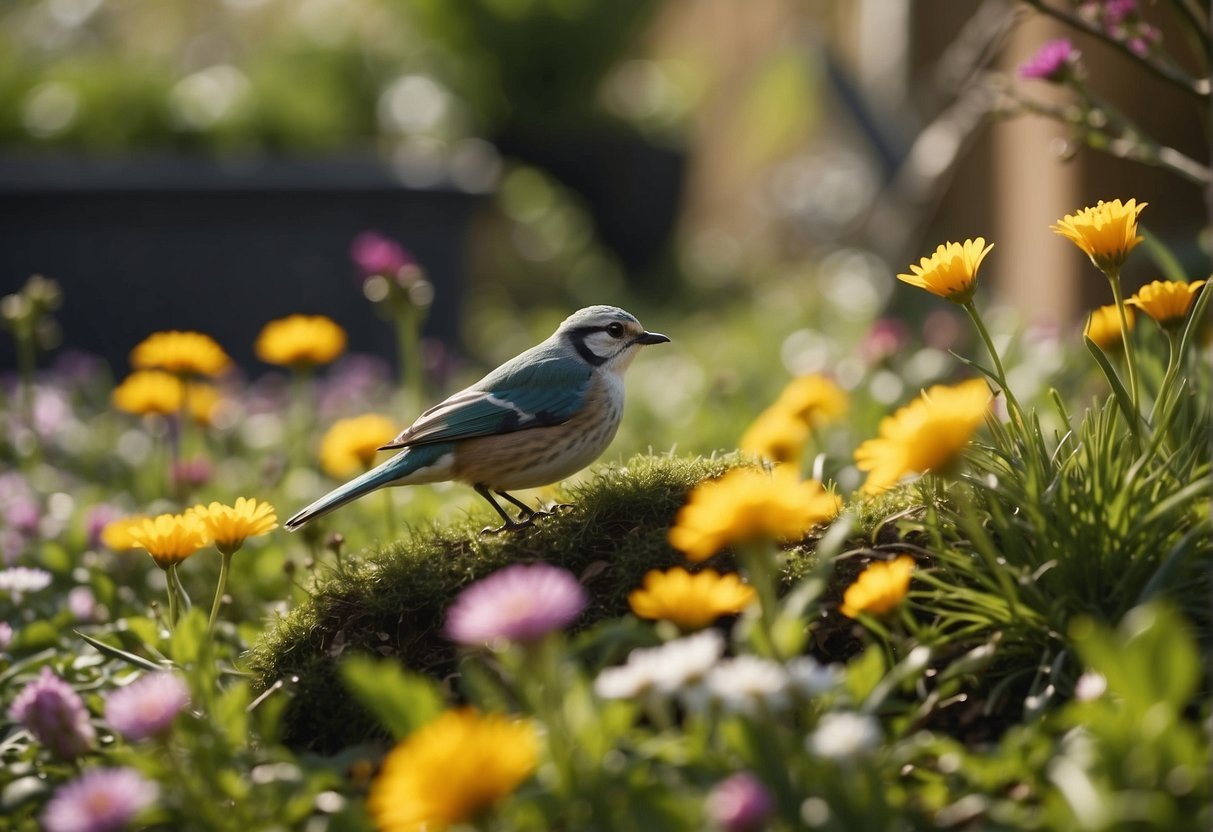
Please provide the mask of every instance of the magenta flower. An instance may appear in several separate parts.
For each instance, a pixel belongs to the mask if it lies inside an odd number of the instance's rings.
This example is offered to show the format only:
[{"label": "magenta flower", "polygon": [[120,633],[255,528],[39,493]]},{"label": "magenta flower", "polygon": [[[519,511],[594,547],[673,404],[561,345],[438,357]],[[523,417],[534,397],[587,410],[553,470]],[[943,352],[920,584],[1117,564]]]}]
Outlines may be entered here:
[{"label": "magenta flower", "polygon": [[365,231],[358,235],[351,244],[350,256],[362,274],[364,279],[374,276],[393,277],[405,266],[415,262],[412,256],[397,242],[375,231]]},{"label": "magenta flower", "polygon": [[45,832],[116,832],[127,827],[138,814],[156,801],[159,791],[156,784],[146,779],[131,767],[105,769],[95,768],[84,772],[80,777],[60,788],[49,802],[41,818]]},{"label": "magenta flower", "polygon": [[173,673],[165,671],[145,675],[126,687],[115,690],[107,696],[105,706],[105,718],[107,723],[129,741],[136,741],[161,734],[169,728],[176,717],[188,705],[189,693],[184,682]]},{"label": "magenta flower", "polygon": [[576,619],[587,603],[587,596],[575,577],[568,571],[543,563],[529,565],[519,564],[507,567],[470,586],[459,595],[447,612],[446,635],[453,640],[466,645],[481,645],[498,640],[525,642],[535,641],[552,631],[563,628]]},{"label": "magenta flower", "polygon": [[1137,13],[1137,0],[1105,0],[1102,9],[1105,25],[1109,27],[1121,24],[1127,18]]},{"label": "magenta flower", "polygon": [[716,785],[707,798],[707,809],[709,817],[719,826],[729,832],[754,832],[762,828],[775,809],[774,801],[769,791],[755,776],[747,772],[739,772]]},{"label": "magenta flower", "polygon": [[1018,73],[1022,79],[1038,79],[1059,82],[1065,79],[1073,64],[1077,61],[1081,54],[1066,37],[1045,42],[1032,58],[1020,65]]},{"label": "magenta flower", "polygon": [[18,496],[10,500],[5,509],[5,519],[8,526],[26,535],[37,535],[41,518],[41,509],[37,501],[29,497]]},{"label": "magenta flower", "polygon": [[49,668],[44,666],[39,677],[25,686],[18,694],[9,709],[9,717],[29,730],[35,738],[61,759],[70,760],[77,758],[92,748],[96,735],[83,702],[75,691]]}]

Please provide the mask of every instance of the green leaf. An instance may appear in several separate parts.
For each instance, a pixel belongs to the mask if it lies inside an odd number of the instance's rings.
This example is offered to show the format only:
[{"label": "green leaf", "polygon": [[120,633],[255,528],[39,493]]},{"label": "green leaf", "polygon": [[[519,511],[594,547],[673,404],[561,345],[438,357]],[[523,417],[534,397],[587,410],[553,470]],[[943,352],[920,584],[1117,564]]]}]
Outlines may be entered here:
[{"label": "green leaf", "polygon": [[156,671],[163,669],[162,665],[132,653],[110,645],[77,630],[74,630],[75,634],[102,653],[113,658],[127,663],[145,670]]},{"label": "green leaf", "polygon": [[248,684],[243,681],[230,686],[219,697],[212,710],[212,718],[218,728],[222,730],[233,747],[239,747],[247,741],[248,731],[248,710],[251,697]]},{"label": "green leaf", "polygon": [[885,662],[883,654],[878,648],[868,647],[865,651],[847,664],[846,675],[846,685],[854,701],[864,701],[880,682],[885,673]]},{"label": "green leaf", "polygon": [[180,665],[192,665],[198,662],[203,652],[209,645],[207,630],[207,616],[198,608],[192,608],[180,618],[170,638],[170,653],[173,660]]},{"label": "green leaf", "polygon": [[402,739],[439,714],[444,709],[444,699],[438,687],[427,677],[404,670],[395,660],[376,660],[366,656],[356,655],[346,659],[340,666],[340,675],[344,683],[359,703],[374,715],[383,726],[388,729],[396,740]]},{"label": "green leaf", "polygon": [[1166,603],[1152,603],[1134,608],[1126,615],[1117,631],[1097,626],[1088,620],[1074,625],[1071,634],[1080,657],[1086,665],[1106,678],[1109,690],[1123,698],[1127,706],[1139,719],[1158,703],[1165,703],[1175,712],[1181,710],[1195,693],[1202,673],[1197,646],[1185,619]]},{"label": "green leaf", "polygon": [[1197,334],[1213,293],[1206,285],[1200,289],[1189,315],[1180,340],[1179,356],[1186,355],[1191,341]]},{"label": "green leaf", "polygon": [[1139,416],[1133,405],[1131,396],[1121,382],[1115,370],[1102,350],[1088,337],[1084,335],[1084,342],[1103,372],[1124,415],[1132,431],[1136,435]]}]

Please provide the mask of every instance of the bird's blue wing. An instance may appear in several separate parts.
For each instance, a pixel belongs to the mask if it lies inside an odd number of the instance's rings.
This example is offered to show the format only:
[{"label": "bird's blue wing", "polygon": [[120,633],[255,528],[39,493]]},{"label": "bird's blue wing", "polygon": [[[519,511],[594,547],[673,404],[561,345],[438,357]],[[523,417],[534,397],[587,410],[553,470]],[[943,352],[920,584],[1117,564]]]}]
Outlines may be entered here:
[{"label": "bird's blue wing", "polygon": [[590,379],[590,368],[565,356],[506,364],[478,383],[427,410],[409,427],[383,448],[397,448],[432,442],[446,441],[511,432],[536,427],[559,424],[571,418],[584,402]]}]

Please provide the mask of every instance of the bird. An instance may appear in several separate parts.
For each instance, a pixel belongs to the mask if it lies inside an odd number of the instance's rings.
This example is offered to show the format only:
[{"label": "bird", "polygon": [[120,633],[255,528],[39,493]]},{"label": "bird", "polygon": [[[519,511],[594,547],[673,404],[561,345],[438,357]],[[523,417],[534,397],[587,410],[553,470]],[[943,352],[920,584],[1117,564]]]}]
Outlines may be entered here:
[{"label": "bird", "polygon": [[[636,317],[617,306],[597,305],[580,309],[566,318],[549,338],[499,366],[477,382],[428,409],[380,450],[398,450],[390,459],[319,498],[287,520],[283,526],[290,531],[382,487],[451,481],[465,482],[490,503],[505,523],[499,529],[484,529],[494,533],[527,527],[542,515],[508,492],[546,485],[564,479],[593,462],[611,444],[621,420],[624,398],[623,376],[642,347],[671,341],[665,334],[646,331]],[[520,517],[515,521],[494,497],[494,493],[519,509]]]}]

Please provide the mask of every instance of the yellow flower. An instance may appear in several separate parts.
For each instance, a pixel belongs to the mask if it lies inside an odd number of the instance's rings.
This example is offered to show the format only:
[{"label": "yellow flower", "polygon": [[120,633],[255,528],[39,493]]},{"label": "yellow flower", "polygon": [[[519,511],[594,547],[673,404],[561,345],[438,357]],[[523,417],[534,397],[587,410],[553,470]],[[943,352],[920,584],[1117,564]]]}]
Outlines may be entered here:
[{"label": "yellow flower", "polygon": [[377,829],[392,832],[439,832],[453,825],[471,820],[506,797],[531,775],[537,766],[538,742],[535,730],[529,722],[513,720],[501,714],[482,714],[470,708],[446,711],[399,743],[385,758],[381,772],[372,783],[366,805]]},{"label": "yellow flower", "polygon": [[1148,203],[1136,203],[1133,198],[1124,204],[1118,199],[1110,202],[1101,201],[1094,207],[1085,208],[1074,214],[1066,216],[1050,227],[1055,232],[1074,242],[1092,261],[1102,271],[1117,270],[1123,263],[1131,250],[1145,239],[1137,234],[1138,227],[1137,218]]},{"label": "yellow flower", "polygon": [[122,411],[139,415],[157,414],[168,415],[176,413],[181,407],[183,392],[182,382],[174,375],[158,370],[141,370],[131,374],[113,390],[111,397],[113,404]]},{"label": "yellow flower", "polygon": [[[1116,304],[1101,307],[1091,312],[1084,330],[1085,336],[1089,338],[1104,351],[1110,351],[1123,347],[1120,316]],[[1135,326],[1135,315],[1133,309],[1125,307],[1125,314],[1128,328],[1131,332]]]},{"label": "yellow flower", "polygon": [[210,542],[206,527],[192,511],[181,514],[163,514],[153,518],[146,518],[140,524],[131,526],[128,531],[131,540],[138,546],[146,550],[160,568],[165,569],[182,561]]},{"label": "yellow flower", "polygon": [[897,278],[909,284],[923,289],[957,304],[965,304],[971,300],[975,291],[977,271],[983,259],[994,246],[985,244],[983,237],[968,239],[963,243],[948,242],[939,246],[930,258],[921,258],[921,265],[910,265],[911,274],[899,274]]},{"label": "yellow flower", "polygon": [[846,590],[838,612],[848,617],[855,618],[861,613],[883,615],[898,606],[906,597],[915,563],[911,556],[901,555],[892,561],[876,562],[867,567]]},{"label": "yellow flower", "polygon": [[195,506],[192,511],[201,521],[213,543],[223,554],[231,554],[240,549],[247,538],[265,534],[277,527],[277,518],[273,505],[250,498],[239,497],[233,507],[216,502]]},{"label": "yellow flower", "polygon": [[739,445],[740,449],[777,463],[798,463],[812,428],[838,418],[846,412],[849,402],[846,394],[834,381],[823,375],[815,374],[794,378],[784,389],[775,403],[760,414],[743,436]]},{"label": "yellow flower", "polygon": [[763,540],[787,542],[799,540],[817,524],[833,519],[841,508],[841,500],[817,481],[801,482],[785,477],[775,477],[759,469],[740,468],[731,470],[718,479],[704,482],[692,489],[669,534],[670,545],[684,553],[690,561],[703,561],[731,544]]},{"label": "yellow flower", "polygon": [[386,416],[375,414],[366,414],[361,416],[339,420],[333,424],[322,439],[320,450],[321,467],[333,478],[341,478],[368,468],[374,460],[380,446],[392,440],[398,432],[395,423]]},{"label": "yellow flower", "polygon": [[152,334],[137,345],[130,354],[131,365],[140,369],[160,369],[179,374],[217,375],[227,369],[232,360],[210,336],[198,332],[165,331]]},{"label": "yellow flower", "polygon": [[792,414],[776,407],[771,407],[762,413],[750,426],[742,437],[739,448],[744,452],[755,454],[776,463],[794,463],[798,464],[809,436],[809,429],[806,423]]},{"label": "yellow flower", "polygon": [[121,518],[107,523],[103,528],[100,535],[102,543],[109,549],[116,552],[130,550],[139,547],[131,535],[131,530],[136,527],[141,526],[144,520],[149,519],[144,516],[132,516],[134,517]]},{"label": "yellow flower", "polygon": [[812,426],[817,426],[838,419],[846,413],[849,406],[849,399],[845,391],[834,381],[825,375],[812,374],[794,378],[783,390],[773,407],[793,415]]},{"label": "yellow flower", "polygon": [[187,388],[188,396],[186,403],[191,416],[195,422],[201,425],[208,426],[212,424],[216,414],[219,410],[223,401],[222,393],[213,385],[205,383],[190,383]]},{"label": "yellow flower", "polygon": [[344,352],[347,342],[347,336],[345,330],[328,317],[317,315],[293,315],[267,323],[258,336],[254,347],[257,357],[267,363],[284,366],[314,366],[329,363]]},{"label": "yellow flower", "polygon": [[859,469],[869,473],[863,488],[864,493],[876,493],[891,486],[904,476],[912,473],[939,472],[946,468],[968,444],[971,436],[982,423],[990,407],[991,393],[983,380],[970,380],[955,386],[936,385],[880,423],[878,437],[865,441],[854,454]]},{"label": "yellow flower", "polygon": [[1207,282],[1202,280],[1192,282],[1156,281],[1140,288],[1134,296],[1127,300],[1125,304],[1135,306],[1148,315],[1159,324],[1163,326],[1179,325],[1184,321],[1200,288]]},{"label": "yellow flower", "polygon": [[756,590],[742,582],[738,575],[731,573],[723,575],[711,569],[692,574],[679,566],[665,572],[653,570],[645,575],[643,587],[630,593],[629,603],[633,612],[641,618],[671,621],[684,631],[697,630],[707,626],[721,616],[738,614],[756,599]]}]

